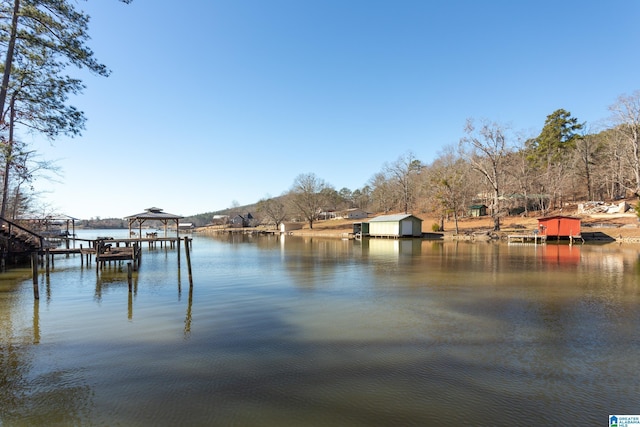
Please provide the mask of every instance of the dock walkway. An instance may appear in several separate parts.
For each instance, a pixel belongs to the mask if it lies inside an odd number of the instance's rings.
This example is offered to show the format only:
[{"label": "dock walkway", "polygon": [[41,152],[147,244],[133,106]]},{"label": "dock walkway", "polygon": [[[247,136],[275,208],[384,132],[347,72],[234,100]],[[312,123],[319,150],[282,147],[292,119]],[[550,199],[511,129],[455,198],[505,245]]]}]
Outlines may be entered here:
[{"label": "dock walkway", "polygon": [[134,242],[125,246],[113,245],[111,240],[97,240],[95,245],[96,265],[96,270],[97,270],[109,263],[117,261],[131,261],[134,272],[137,271],[141,261],[141,257],[140,242]]},{"label": "dock walkway", "polygon": [[[47,256],[47,263],[51,259],[52,264],[55,255],[64,255],[81,254],[82,265],[86,261],[87,265],[91,264],[93,256],[95,257],[97,270],[109,263],[119,261],[132,261],[134,270],[137,270],[141,261],[142,247],[145,242],[150,249],[158,246],[162,247],[173,248],[179,245],[180,237],[163,237],[150,236],[142,238],[122,238],[100,237],[96,239],[87,239],[67,238],[67,247],[48,248],[40,253],[43,256]],[[81,241],[79,247],[68,247],[70,241]]]},{"label": "dock walkway", "polygon": [[508,238],[508,242],[511,243],[517,242],[522,243],[546,243],[547,236],[538,234],[512,234],[507,236]]}]

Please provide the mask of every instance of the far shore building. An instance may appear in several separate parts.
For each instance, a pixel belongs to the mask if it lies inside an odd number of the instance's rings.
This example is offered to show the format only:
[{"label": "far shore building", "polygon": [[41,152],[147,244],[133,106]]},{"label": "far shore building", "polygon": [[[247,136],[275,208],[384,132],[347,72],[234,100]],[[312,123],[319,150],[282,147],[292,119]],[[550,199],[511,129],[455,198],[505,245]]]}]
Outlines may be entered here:
[{"label": "far shore building", "polygon": [[358,219],[367,218],[369,215],[369,213],[361,209],[357,208],[352,208],[350,209],[342,210],[337,213],[337,218],[348,219]]},{"label": "far shore building", "polygon": [[250,227],[254,226],[254,218],[251,213],[246,213],[248,214],[242,215],[238,214],[230,218],[229,223],[232,227]]},{"label": "far shore building", "polygon": [[486,216],[488,207],[487,206],[483,204],[478,204],[480,205],[473,205],[469,207],[469,213],[471,217],[477,217]]},{"label": "far shore building", "polygon": [[319,212],[318,211],[317,218],[319,220],[324,220],[335,219],[337,218],[337,214],[335,210],[324,210]]},{"label": "far shore building", "polygon": [[178,225],[178,227],[179,231],[184,232],[188,232],[192,231],[195,227],[195,224],[190,222],[180,222]]},{"label": "far shore building", "polygon": [[304,225],[304,223],[300,222],[282,222],[284,223],[280,223],[280,225],[279,229],[281,233],[287,233],[296,230],[302,229]]}]

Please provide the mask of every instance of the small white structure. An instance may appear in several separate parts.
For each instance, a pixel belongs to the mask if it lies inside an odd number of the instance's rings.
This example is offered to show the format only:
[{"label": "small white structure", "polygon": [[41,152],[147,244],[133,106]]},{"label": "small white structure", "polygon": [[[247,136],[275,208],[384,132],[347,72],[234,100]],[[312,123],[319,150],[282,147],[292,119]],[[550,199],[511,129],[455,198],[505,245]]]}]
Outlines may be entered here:
[{"label": "small white structure", "polygon": [[395,215],[386,215],[373,218],[369,221],[369,237],[391,237],[395,238],[404,237],[422,237],[422,221],[421,219],[410,214],[399,214]]},{"label": "small white structure", "polygon": [[304,224],[305,223],[297,222],[284,222],[280,224],[280,232],[282,233],[286,233],[291,231],[294,230],[302,229]]},{"label": "small white structure", "polygon": [[188,231],[192,231],[195,227],[195,225],[193,223],[189,222],[182,222],[184,223],[179,223],[178,226],[179,231],[183,231],[187,232]]}]

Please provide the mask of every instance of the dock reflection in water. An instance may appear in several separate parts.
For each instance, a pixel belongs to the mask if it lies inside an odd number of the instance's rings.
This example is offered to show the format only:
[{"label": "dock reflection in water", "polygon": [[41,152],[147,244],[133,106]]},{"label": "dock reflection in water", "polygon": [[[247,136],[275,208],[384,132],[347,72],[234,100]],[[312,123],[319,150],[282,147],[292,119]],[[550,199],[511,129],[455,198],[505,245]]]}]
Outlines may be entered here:
[{"label": "dock reflection in water", "polygon": [[92,266],[81,268],[77,258],[60,259],[49,278],[47,298],[34,303],[29,276],[0,282],[0,423],[7,425],[449,425],[550,425],[565,422],[572,425],[600,425],[613,413],[637,413],[640,309],[638,247],[613,245],[595,246],[512,245],[481,243],[447,243],[416,240],[373,240],[355,241],[284,237],[235,236],[218,239],[196,235],[192,250],[194,287],[185,297],[174,256],[166,251],[145,249],[134,292],[128,293],[126,273],[116,269],[97,277]]}]

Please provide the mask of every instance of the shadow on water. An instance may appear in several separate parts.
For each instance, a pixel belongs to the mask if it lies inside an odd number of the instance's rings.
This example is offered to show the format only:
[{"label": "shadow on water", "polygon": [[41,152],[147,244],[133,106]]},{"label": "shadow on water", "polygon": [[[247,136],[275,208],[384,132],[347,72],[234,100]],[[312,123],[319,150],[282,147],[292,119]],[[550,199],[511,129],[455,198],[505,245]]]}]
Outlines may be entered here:
[{"label": "shadow on water", "polygon": [[609,243],[617,241],[611,236],[601,232],[582,232],[582,237],[587,241],[597,243]]}]

